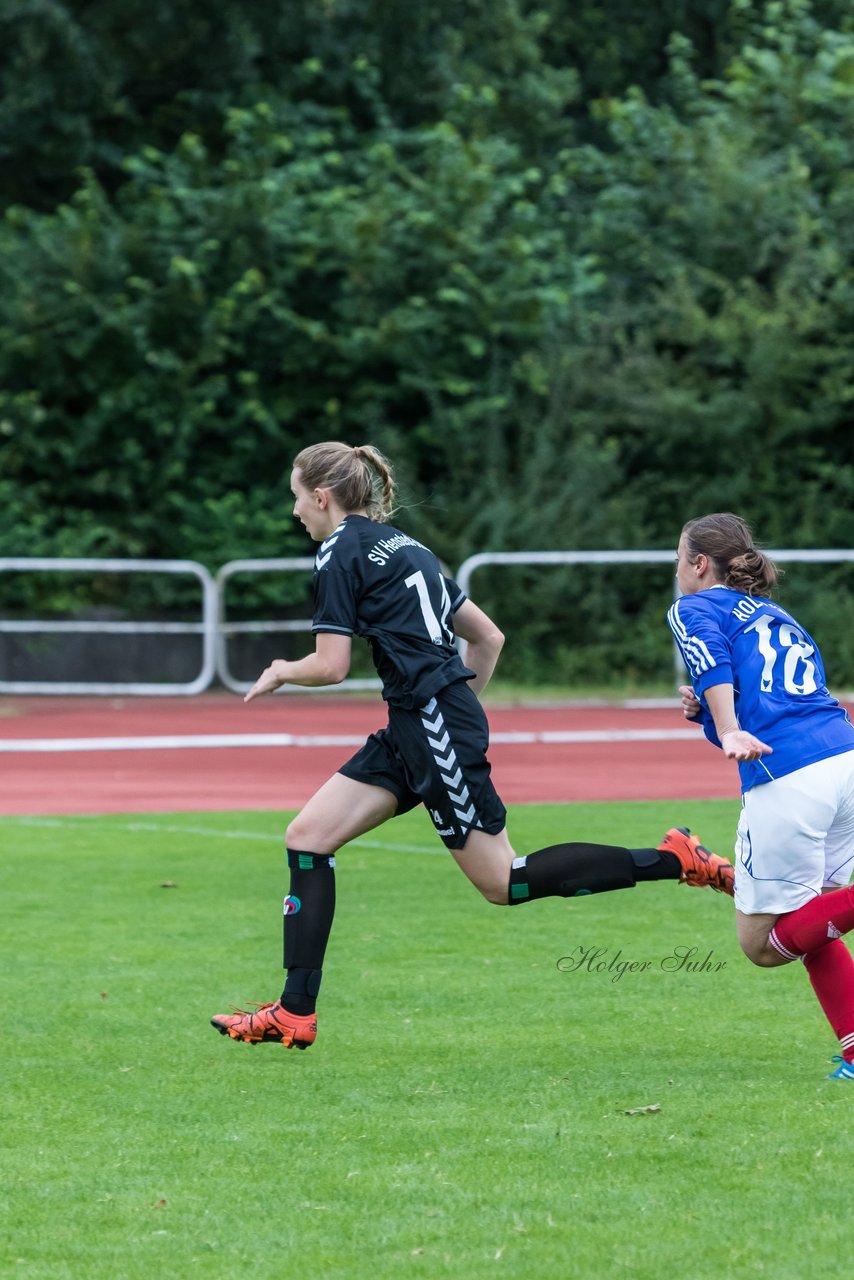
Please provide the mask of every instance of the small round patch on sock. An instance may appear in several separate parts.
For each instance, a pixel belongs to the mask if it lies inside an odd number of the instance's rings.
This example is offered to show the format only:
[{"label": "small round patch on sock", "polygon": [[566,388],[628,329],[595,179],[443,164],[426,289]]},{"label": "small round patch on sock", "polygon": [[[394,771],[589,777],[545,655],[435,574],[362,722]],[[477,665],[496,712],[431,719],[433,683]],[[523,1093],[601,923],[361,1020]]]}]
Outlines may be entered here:
[{"label": "small round patch on sock", "polygon": [[284,899],[283,906],[283,914],[286,916],[292,915],[300,910],[301,904],[300,898],[294,895],[289,895]]}]

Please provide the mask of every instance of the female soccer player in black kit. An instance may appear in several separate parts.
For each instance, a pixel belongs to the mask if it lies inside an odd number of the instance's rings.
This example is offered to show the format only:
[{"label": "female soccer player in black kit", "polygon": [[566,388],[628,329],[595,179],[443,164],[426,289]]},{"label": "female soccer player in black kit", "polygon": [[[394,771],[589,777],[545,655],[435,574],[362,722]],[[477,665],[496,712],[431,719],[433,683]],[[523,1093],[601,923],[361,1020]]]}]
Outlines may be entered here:
[{"label": "female soccer player in black kit", "polygon": [[[286,838],[291,891],[285,900],[284,941],[285,988],[279,1000],[246,1012],[215,1016],[211,1022],[221,1033],[245,1042],[275,1041],[304,1050],[316,1037],[315,1005],[335,904],[334,853],[343,845],[422,802],[457,864],[489,902],[510,906],[553,895],[566,897],[631,887],[641,880],[674,879],[732,894],[733,868],[683,829],[670,829],[657,848],[633,849],[582,843],[559,844],[518,858],[507,837],[504,807],[489,777],[487,720],[477,696],[492,674],[505,638],[492,621],[443,574],[435,554],[408,535],[383,523],[392,510],[394,487],[390,465],[374,447],[327,442],[304,449],[293,462],[294,514],[320,546],[315,562],[313,627],[316,650],[298,661],[274,660],[246,695],[246,702],[288,683],[303,686],[334,685],[348,676],[353,636],[367,637],[388,707],[388,723],[324,784],[289,825]],[[455,648],[455,635],[467,641],[466,666]]]}]

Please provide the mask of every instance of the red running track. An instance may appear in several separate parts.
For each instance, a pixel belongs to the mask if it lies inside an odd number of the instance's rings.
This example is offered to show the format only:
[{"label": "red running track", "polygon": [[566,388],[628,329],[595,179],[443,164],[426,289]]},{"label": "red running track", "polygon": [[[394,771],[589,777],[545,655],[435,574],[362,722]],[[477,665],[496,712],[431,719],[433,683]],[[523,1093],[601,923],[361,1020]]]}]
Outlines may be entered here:
[{"label": "red running track", "polygon": [[[0,701],[0,815],[55,815],[296,808],[356,749],[356,745],[312,746],[193,746],[156,749],[127,745],[97,751],[77,742],[73,750],[21,750],[27,742],[41,747],[70,739],[144,739],[167,736],[282,734],[363,736],[385,723],[382,700],[332,700],[328,694],[281,696],[244,705],[239,696],[221,693],[192,698],[10,698]],[[675,698],[671,706],[589,705],[488,707],[493,742],[489,753],[498,790],[507,803],[739,797],[737,768],[706,742],[700,730],[687,728]],[[501,742],[503,734],[630,733],[640,732],[683,735],[643,741]]]}]

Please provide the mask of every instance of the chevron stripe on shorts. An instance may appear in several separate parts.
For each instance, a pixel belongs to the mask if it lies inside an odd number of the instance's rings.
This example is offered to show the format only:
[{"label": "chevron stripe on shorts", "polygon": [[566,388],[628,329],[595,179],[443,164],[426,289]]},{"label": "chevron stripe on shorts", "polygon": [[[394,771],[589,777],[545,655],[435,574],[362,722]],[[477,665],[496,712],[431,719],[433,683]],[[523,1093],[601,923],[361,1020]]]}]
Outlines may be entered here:
[{"label": "chevron stripe on shorts", "polygon": [[421,720],[426,731],[428,743],[463,833],[473,828],[481,828],[482,824],[478,817],[467,786],[465,782],[438,703],[435,697],[420,710]]}]

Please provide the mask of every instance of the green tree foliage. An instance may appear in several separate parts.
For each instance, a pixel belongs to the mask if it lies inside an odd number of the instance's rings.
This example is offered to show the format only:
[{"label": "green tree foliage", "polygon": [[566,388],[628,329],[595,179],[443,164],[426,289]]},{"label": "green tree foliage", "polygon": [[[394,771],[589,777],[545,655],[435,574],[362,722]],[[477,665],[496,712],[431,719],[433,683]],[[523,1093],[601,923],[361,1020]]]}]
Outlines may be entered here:
[{"label": "green tree foliage", "polygon": [[[848,5],[806,0],[669,2],[656,7],[600,4],[526,3],[390,5],[379,0],[191,5],[187,0],[13,1],[0,15],[4,68],[0,124],[7,210],[0,227],[0,553],[191,556],[213,565],[235,556],[305,552],[290,522],[286,474],[294,451],[316,438],[374,439],[396,460],[407,498],[401,521],[454,565],[476,550],[672,546],[684,518],[724,506],[744,511],[772,545],[854,545],[852,402],[854,37]],[[662,619],[670,584],[645,575],[567,573],[557,579],[529,573],[514,591],[485,575],[477,593],[517,638],[509,666],[548,677],[669,669]]]},{"label": "green tree foliage", "polygon": [[[608,154],[570,154],[568,164],[588,197],[581,205],[577,236],[615,285],[598,315],[612,356],[608,387],[625,428],[620,437],[625,470],[648,494],[640,518],[655,539],[664,535],[670,507],[719,505],[723,482],[731,505],[756,513],[766,536],[778,544],[851,544],[854,473],[850,426],[854,369],[848,337],[852,321],[851,163],[854,158],[854,41],[817,27],[804,4],[794,4],[787,27],[762,27],[729,66],[725,80],[702,86],[692,74],[682,42],[674,41],[671,75],[679,87],[678,104],[654,109],[637,91],[601,107],[615,146]],[[685,464],[693,471],[694,484],[686,491]]]}]

